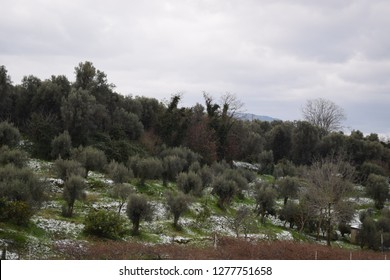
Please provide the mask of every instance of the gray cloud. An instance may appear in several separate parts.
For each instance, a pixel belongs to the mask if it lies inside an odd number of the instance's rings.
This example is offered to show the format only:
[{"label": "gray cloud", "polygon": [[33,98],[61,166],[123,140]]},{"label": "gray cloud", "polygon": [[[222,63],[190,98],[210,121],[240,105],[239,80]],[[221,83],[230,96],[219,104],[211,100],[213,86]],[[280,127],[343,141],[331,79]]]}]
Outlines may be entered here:
[{"label": "gray cloud", "polygon": [[3,15],[0,19],[0,63],[6,66],[13,80],[18,83],[24,75],[34,74],[43,79],[53,74],[66,74],[72,81],[74,67],[81,61],[90,60],[100,69],[107,73],[109,81],[117,85],[117,91],[126,94],[148,95],[161,99],[180,91],[184,92],[184,105],[190,106],[202,101],[202,90],[217,96],[226,92],[236,93],[246,105],[247,111],[291,120],[301,118],[300,107],[307,99],[321,97],[330,99],[346,109],[349,125],[356,129],[386,133],[390,132],[384,119],[389,119],[390,87],[388,76],[390,72],[390,38],[387,33],[390,26],[390,3],[385,0],[328,1],[248,0],[220,0],[114,1],[50,1],[2,0]]}]

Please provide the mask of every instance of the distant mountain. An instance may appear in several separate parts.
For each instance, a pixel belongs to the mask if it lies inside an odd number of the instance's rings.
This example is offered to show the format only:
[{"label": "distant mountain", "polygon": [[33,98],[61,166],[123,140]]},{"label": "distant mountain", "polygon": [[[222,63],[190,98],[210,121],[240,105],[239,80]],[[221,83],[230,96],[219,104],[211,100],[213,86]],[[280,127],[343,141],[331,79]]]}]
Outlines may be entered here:
[{"label": "distant mountain", "polygon": [[238,119],[247,120],[256,120],[272,122],[273,121],[279,120],[279,119],[268,116],[258,115],[253,114],[249,113],[241,113],[237,114],[237,116]]}]

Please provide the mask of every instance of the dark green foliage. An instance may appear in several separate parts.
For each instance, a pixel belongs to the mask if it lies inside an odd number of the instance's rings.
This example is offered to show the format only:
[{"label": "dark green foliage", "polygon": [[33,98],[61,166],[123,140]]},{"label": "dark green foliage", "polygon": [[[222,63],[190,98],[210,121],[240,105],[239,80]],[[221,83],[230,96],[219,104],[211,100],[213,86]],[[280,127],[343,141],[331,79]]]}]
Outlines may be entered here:
[{"label": "dark green foliage", "polygon": [[6,121],[4,121],[0,123],[0,146],[5,145],[9,146],[10,147],[15,147],[19,144],[20,138],[20,134],[18,129],[12,124]]},{"label": "dark green foliage", "polygon": [[57,175],[57,177],[62,178],[60,179],[65,180],[67,179],[73,175],[84,177],[86,176],[86,171],[79,162],[72,160],[64,160],[60,158],[54,162],[54,171]]},{"label": "dark green foliage", "polygon": [[160,122],[159,117],[162,113],[164,111],[164,107],[157,99],[144,97],[136,97],[136,100],[141,104],[142,108],[141,116],[140,119],[145,129],[152,129],[160,126]]},{"label": "dark green foliage", "polygon": [[112,126],[111,130],[110,135],[117,139],[127,139],[134,140],[139,139],[143,131],[143,126],[139,119],[137,115],[126,111],[122,108],[117,109],[113,112],[112,121]]},{"label": "dark green foliage", "polygon": [[96,100],[94,96],[88,91],[80,88],[78,89],[73,88],[67,98],[63,99],[61,109],[61,114],[62,120],[64,124],[64,129],[68,131],[75,146],[76,145],[83,145],[87,144],[90,136],[95,127],[94,124],[94,114],[96,107]]},{"label": "dark green foliage", "polygon": [[71,175],[65,182],[64,184],[63,197],[66,203],[66,207],[63,208],[63,216],[67,217],[71,217],[73,216],[73,212],[74,204],[76,200],[84,200],[86,196],[84,189],[85,189],[86,185],[85,180],[83,177],[75,175]]},{"label": "dark green foliage", "polygon": [[385,201],[389,198],[390,194],[389,193],[389,183],[388,178],[383,176],[374,174],[370,174],[368,177],[366,184],[367,195],[374,199],[375,203],[375,207],[378,209],[382,209],[384,206]]},{"label": "dark green foliage", "polygon": [[362,248],[366,246],[370,249],[372,249],[376,250],[379,248],[380,244],[380,236],[378,236],[378,232],[376,224],[374,220],[370,217],[366,217],[362,222],[362,225],[358,235],[358,239]]},{"label": "dark green foliage", "polygon": [[290,201],[288,201],[279,212],[279,217],[285,224],[286,226],[286,223],[289,223],[290,228],[292,228],[299,223],[299,219],[300,211],[299,206],[297,203]]},{"label": "dark green foliage", "polygon": [[28,157],[27,153],[21,150],[15,149],[11,149],[7,146],[2,146],[0,149],[0,166],[3,166],[9,164],[13,164],[15,167],[20,168],[25,167],[27,164]]},{"label": "dark green foliage", "polygon": [[40,112],[45,115],[52,115],[59,119],[61,118],[61,112],[60,110],[62,99],[68,95],[70,91],[70,83],[65,76],[52,76],[50,80],[46,80],[41,83],[37,89],[36,93],[31,97],[31,104],[32,112]]},{"label": "dark green foliage", "polygon": [[336,132],[332,132],[321,138],[321,139],[317,146],[317,150],[320,156],[322,157],[326,157],[334,155],[341,156],[345,154],[346,152],[346,141],[347,137],[341,133]]},{"label": "dark green foliage", "polygon": [[[274,126],[271,131],[267,135],[268,142],[267,150],[271,150],[273,154],[273,160],[276,162],[284,158],[288,158],[291,152],[292,144],[292,126],[288,123],[281,123]],[[262,161],[259,162],[262,163]],[[267,173],[270,174],[272,173]]]},{"label": "dark green foliage", "polygon": [[106,172],[112,180],[116,183],[123,183],[127,182],[132,178],[134,177],[132,170],[127,167],[122,163],[119,163],[115,161],[111,161],[107,166],[106,168]]},{"label": "dark green foliage", "polygon": [[175,228],[179,228],[178,223],[180,216],[188,210],[190,199],[188,196],[181,192],[176,193],[170,192],[168,192],[167,195],[167,199],[166,199],[168,210],[172,213],[173,217],[173,224]]},{"label": "dark green foliage", "polygon": [[13,88],[11,79],[8,74],[6,69],[4,65],[0,66],[0,121],[4,120],[11,119],[11,117],[14,113],[13,103],[13,99],[12,96],[14,92],[14,88]]},{"label": "dark green foliage", "polygon": [[118,162],[126,163],[129,158],[137,155],[142,156],[146,156],[146,153],[142,146],[134,142],[130,142],[126,140],[111,140],[111,138],[107,136],[104,140],[99,142],[100,143],[95,144],[96,147],[105,152],[106,156],[107,156],[108,160],[114,160]]},{"label": "dark green foliage", "polygon": [[127,230],[125,226],[125,220],[123,217],[112,211],[102,210],[91,210],[85,218],[84,223],[84,229],[85,233],[93,235],[98,237],[116,240],[121,238],[126,234]]},{"label": "dark green foliage", "polygon": [[33,142],[32,150],[32,154],[38,157],[42,158],[47,159],[51,157],[51,143],[53,139],[62,129],[60,125],[60,121],[58,120],[57,116],[50,113],[46,114],[39,112],[40,113],[33,112],[30,118],[27,123],[27,132],[29,139]]},{"label": "dark green foliage", "polygon": [[320,139],[320,132],[317,127],[314,126],[307,122],[302,122],[297,122],[292,134],[292,148],[291,153],[293,162],[298,165],[303,164],[310,164],[313,160],[316,154],[316,149]]},{"label": "dark green foliage", "polygon": [[153,209],[151,205],[143,195],[131,194],[128,199],[127,209],[126,212],[128,217],[131,221],[133,225],[132,235],[139,235],[139,228],[141,220],[151,221],[153,213]]},{"label": "dark green foliage", "polygon": [[202,192],[202,180],[196,173],[192,172],[187,172],[189,173],[181,173],[177,176],[176,183],[177,181],[177,186],[183,193],[188,194],[192,194],[197,196],[201,196]]},{"label": "dark green foliage", "polygon": [[71,138],[68,132],[69,131],[64,131],[64,132],[60,134],[53,139],[51,143],[51,157],[56,158],[60,157],[64,159],[68,159],[70,157],[71,153],[72,145]]},{"label": "dark green foliage", "polygon": [[368,178],[370,174],[374,174],[384,176],[386,175],[385,172],[384,168],[375,163],[365,161],[360,167],[359,171],[360,179],[363,184],[366,184]]},{"label": "dark green foliage", "polygon": [[181,99],[181,94],[176,94],[172,96],[170,103],[167,106],[166,110],[162,111],[161,119],[158,130],[160,136],[165,143],[170,147],[175,147],[180,146],[183,141],[185,137],[188,125],[189,111],[183,107],[178,109],[178,105]]}]

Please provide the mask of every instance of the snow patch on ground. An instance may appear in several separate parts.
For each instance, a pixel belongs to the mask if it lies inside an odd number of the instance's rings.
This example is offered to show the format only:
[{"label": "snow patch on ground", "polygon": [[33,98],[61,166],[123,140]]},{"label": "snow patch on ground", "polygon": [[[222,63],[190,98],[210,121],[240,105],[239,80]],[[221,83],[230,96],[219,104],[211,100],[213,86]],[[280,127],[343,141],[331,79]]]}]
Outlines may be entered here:
[{"label": "snow patch on ground", "polygon": [[81,224],[77,224],[70,222],[57,220],[53,219],[49,219],[38,217],[34,217],[32,220],[37,226],[49,232],[54,235],[64,236],[64,235],[68,237],[69,238],[75,238],[81,233],[85,226]]},{"label": "snow patch on ground", "polygon": [[281,240],[290,241],[294,240],[293,235],[292,236],[291,232],[283,230],[282,232],[276,234],[276,236],[277,240]]}]

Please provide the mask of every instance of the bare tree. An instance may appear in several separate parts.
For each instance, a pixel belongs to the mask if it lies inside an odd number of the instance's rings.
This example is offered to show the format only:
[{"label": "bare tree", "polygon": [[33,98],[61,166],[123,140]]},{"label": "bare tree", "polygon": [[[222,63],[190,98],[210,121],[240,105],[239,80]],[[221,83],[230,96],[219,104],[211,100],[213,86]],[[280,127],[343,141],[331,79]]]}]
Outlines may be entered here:
[{"label": "bare tree", "polygon": [[342,129],[342,121],[346,119],[345,115],[344,110],[333,102],[329,100],[321,98],[316,99],[308,100],[307,101],[304,107],[302,107],[302,111],[304,119],[310,123],[318,127],[324,131],[324,133],[328,133],[332,131],[336,131]]},{"label": "bare tree", "polygon": [[317,239],[321,228],[325,228],[327,235],[327,245],[330,246],[330,240],[333,227],[341,222],[346,222],[350,221],[354,213],[353,206],[348,202],[347,198],[352,188],[351,182],[353,178],[354,170],[352,166],[348,163],[339,158],[326,158],[316,162],[306,170],[305,175],[307,184],[305,192],[306,201],[311,212],[316,216],[317,222]]}]

